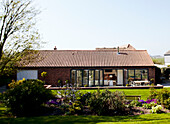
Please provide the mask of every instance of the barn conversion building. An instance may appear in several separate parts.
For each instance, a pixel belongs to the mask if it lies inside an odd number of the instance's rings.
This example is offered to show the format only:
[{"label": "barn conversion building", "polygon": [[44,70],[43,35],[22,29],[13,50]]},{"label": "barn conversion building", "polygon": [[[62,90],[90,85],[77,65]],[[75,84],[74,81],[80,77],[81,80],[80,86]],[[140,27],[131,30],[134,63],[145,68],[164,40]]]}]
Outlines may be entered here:
[{"label": "barn conversion building", "polygon": [[[17,81],[23,78],[30,79],[41,79],[46,81],[48,83],[53,85],[57,85],[58,80],[64,81],[68,80],[73,83],[78,87],[87,86],[125,86],[129,80],[139,81],[144,80],[150,80],[151,78],[155,79],[155,67],[153,62],[146,50],[137,50],[129,44],[115,48],[97,48],[94,50],[58,50],[55,47],[54,50],[39,50],[39,54],[44,58],[40,61],[36,61],[28,64],[23,67],[21,67],[17,74]],[[44,79],[40,76],[42,72],[47,72],[47,77]]]}]

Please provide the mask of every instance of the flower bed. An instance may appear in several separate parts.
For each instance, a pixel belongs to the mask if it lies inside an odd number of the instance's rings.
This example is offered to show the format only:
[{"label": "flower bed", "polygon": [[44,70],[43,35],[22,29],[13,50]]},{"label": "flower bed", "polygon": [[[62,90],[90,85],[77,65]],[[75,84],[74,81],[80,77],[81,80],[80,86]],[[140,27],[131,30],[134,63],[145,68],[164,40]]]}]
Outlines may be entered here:
[{"label": "flower bed", "polygon": [[71,89],[61,90],[57,92],[56,98],[47,102],[47,106],[51,107],[55,107],[61,110],[62,114],[66,114],[91,115],[125,115],[130,114],[130,115],[154,113],[159,113],[163,112],[166,113],[170,111],[165,109],[163,108],[165,107],[160,104],[158,99],[149,99],[145,101],[143,100],[133,100],[133,101],[129,103],[125,98],[125,96],[123,92],[111,92],[108,90],[100,91],[100,90],[90,93],[92,92],[81,92],[78,90],[74,88]]}]

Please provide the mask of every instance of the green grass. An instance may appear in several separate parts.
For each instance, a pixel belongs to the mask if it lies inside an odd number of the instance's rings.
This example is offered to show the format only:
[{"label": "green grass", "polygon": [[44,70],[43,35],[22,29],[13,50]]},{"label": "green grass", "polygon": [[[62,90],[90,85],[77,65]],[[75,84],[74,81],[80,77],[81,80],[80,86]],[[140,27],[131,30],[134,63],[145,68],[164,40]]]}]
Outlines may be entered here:
[{"label": "green grass", "polygon": [[[141,95],[141,99],[142,99],[146,100],[149,95],[149,89],[111,89],[109,90],[114,92],[115,91],[121,91],[125,93],[125,95]],[[93,91],[95,90],[87,90],[87,92]]]},{"label": "green grass", "polygon": [[139,123],[137,124],[150,123],[148,124],[153,123],[153,124],[162,123],[166,123],[166,124],[170,123],[170,113],[166,114],[149,114],[145,115],[129,116],[50,116],[32,117],[12,118],[0,118],[0,124],[6,123],[21,124],[40,124],[44,123],[53,124],[53,123],[55,124],[59,123],[57,124],[103,124],[114,123],[119,124],[121,123],[126,124],[130,124],[135,123],[133,124]]},{"label": "green grass", "polygon": [[[110,89],[110,91],[122,91],[126,94],[124,95],[141,95],[141,99],[146,100],[147,100],[148,97],[150,93],[150,89]],[[97,90],[95,90],[79,90],[82,92],[93,92]],[[57,92],[57,90],[52,90],[52,91],[55,95]],[[159,91],[160,90],[162,89],[155,89]],[[170,88],[165,88],[169,90],[170,90]]]},{"label": "green grass", "polygon": [[[52,124],[60,123],[65,124],[107,124],[111,123],[120,124],[141,124],[145,123],[150,124],[158,124],[158,123],[162,124],[164,123],[169,124],[170,122],[170,113],[164,114],[151,114],[132,116],[90,116],[92,115],[86,116],[49,116],[31,117],[12,118],[7,117],[4,113],[7,109],[5,108],[3,104],[0,104],[0,124],[8,123],[9,124],[32,124],[41,124],[45,123]],[[146,100],[146,99],[149,95],[149,89],[109,89],[112,91],[116,91],[116,90],[120,91],[124,91],[126,95],[141,95],[142,97],[142,99]],[[81,90],[81,92],[93,92],[96,90]],[[56,93],[56,90],[54,90],[52,91]],[[170,90],[170,88],[166,88],[169,90]],[[162,89],[158,89],[156,90],[160,90]]]}]

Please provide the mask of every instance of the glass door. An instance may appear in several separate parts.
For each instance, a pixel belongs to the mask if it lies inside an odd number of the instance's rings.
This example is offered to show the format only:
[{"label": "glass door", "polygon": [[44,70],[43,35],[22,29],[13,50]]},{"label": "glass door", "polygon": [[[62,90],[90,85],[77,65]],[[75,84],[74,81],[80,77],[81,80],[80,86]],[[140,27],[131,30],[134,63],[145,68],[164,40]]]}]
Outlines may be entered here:
[{"label": "glass door", "polygon": [[99,76],[99,70],[95,70],[95,85],[98,86],[99,84],[100,77]]},{"label": "glass door", "polygon": [[107,86],[115,86],[117,83],[117,70],[113,69],[105,69],[104,72],[104,85]]},{"label": "glass door", "polygon": [[82,85],[82,70],[77,70],[77,87],[81,87]]},{"label": "glass door", "polygon": [[88,86],[89,85],[88,82],[88,70],[84,70],[83,73],[83,86]]},{"label": "glass door", "polygon": [[93,86],[94,84],[94,70],[89,70],[89,86]]}]

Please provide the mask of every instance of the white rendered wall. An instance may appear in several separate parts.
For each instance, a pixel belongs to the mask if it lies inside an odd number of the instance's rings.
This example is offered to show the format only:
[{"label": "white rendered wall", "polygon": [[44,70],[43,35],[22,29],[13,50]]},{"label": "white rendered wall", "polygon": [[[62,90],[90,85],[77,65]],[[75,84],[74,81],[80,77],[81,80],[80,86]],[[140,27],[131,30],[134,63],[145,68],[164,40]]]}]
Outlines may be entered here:
[{"label": "white rendered wall", "polygon": [[38,70],[21,70],[17,72],[17,80],[22,80],[24,77],[27,81],[27,79],[38,79]]},{"label": "white rendered wall", "polygon": [[170,65],[170,54],[169,56],[165,56],[165,65]]}]

